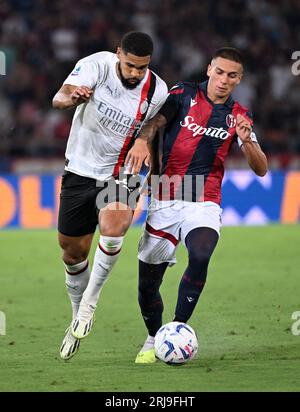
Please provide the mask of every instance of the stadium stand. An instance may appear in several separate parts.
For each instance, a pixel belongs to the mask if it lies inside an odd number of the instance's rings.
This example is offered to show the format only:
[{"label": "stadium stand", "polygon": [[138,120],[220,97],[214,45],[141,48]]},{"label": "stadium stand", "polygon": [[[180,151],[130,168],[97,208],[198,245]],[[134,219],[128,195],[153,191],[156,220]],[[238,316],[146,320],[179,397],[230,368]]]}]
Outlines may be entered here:
[{"label": "stadium stand", "polygon": [[[0,49],[6,56],[6,75],[0,77],[0,172],[11,172],[34,169],[40,170],[37,165],[50,171],[63,162],[64,152],[73,113],[51,109],[52,97],[79,58],[101,50],[115,50],[118,40],[124,32],[131,30],[142,30],[152,35],[155,42],[155,53],[151,67],[171,86],[181,79],[204,80],[209,57],[217,47],[228,45],[240,48],[246,59],[246,72],[244,80],[237,90],[238,100],[253,110],[256,131],[263,149],[268,155],[271,168],[300,169],[300,109],[299,105],[300,75],[293,75],[291,68],[293,63],[292,54],[299,46],[300,4],[297,0],[276,1],[270,0],[225,0],[220,1],[176,0],[113,0],[83,0],[73,1],[12,0],[0,4]],[[245,166],[237,150],[230,157],[230,166],[237,168]]]}]

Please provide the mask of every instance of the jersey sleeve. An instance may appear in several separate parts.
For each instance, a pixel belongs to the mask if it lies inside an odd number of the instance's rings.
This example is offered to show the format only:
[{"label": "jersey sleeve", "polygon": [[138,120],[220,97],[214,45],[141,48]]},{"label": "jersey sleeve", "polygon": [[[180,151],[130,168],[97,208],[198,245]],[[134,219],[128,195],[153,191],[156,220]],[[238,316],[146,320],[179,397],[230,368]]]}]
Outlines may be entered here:
[{"label": "jersey sleeve", "polygon": [[178,84],[176,85],[170,89],[169,94],[164,104],[160,110],[159,109],[159,113],[163,115],[166,119],[168,123],[173,119],[178,111],[179,108],[182,100],[182,95],[184,91],[184,85],[182,84]]},{"label": "jersey sleeve", "polygon": [[159,111],[165,102],[168,96],[168,90],[167,86],[165,82],[160,82],[157,88],[157,96],[153,96],[155,97],[155,102],[153,98],[154,106],[150,111],[149,109],[149,116],[147,116],[147,120],[154,117]]},{"label": "jersey sleeve", "polygon": [[63,84],[67,84],[77,86],[85,86],[91,89],[95,87],[98,81],[101,69],[99,65],[96,61],[90,60],[79,60],[76,64],[73,70],[66,79]]}]

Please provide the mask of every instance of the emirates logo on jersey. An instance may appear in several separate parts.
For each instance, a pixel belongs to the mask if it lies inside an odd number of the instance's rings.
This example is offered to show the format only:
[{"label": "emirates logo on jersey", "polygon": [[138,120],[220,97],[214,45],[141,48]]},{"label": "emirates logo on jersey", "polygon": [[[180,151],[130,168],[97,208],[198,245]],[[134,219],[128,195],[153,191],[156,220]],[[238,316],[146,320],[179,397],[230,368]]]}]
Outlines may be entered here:
[{"label": "emirates logo on jersey", "polygon": [[236,123],[237,123],[236,119],[232,114],[228,114],[226,117],[226,125],[230,128],[236,127]]}]

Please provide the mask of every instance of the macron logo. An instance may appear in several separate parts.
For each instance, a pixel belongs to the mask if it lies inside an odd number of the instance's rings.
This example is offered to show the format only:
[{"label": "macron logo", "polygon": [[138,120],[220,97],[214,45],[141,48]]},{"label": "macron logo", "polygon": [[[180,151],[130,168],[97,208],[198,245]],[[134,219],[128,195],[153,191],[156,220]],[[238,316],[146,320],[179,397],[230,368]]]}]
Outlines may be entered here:
[{"label": "macron logo", "polygon": [[197,104],[197,100],[196,102],[195,100],[191,98],[190,107],[192,107],[196,105]]}]

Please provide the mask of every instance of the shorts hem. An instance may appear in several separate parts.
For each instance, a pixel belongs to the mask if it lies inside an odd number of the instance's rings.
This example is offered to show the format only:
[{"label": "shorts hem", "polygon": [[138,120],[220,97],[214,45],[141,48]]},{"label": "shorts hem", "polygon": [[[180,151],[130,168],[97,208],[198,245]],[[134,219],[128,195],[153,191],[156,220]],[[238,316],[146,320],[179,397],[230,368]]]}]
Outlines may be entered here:
[{"label": "shorts hem", "polygon": [[141,258],[138,254],[138,260],[139,260],[147,264],[154,264],[156,265],[164,263],[168,263],[169,266],[172,266],[176,264],[178,262],[175,260],[160,260],[153,262],[154,261],[150,262],[146,260],[148,259]]},{"label": "shorts hem", "polygon": [[71,232],[67,233],[65,232],[67,231],[63,231],[58,228],[59,229],[57,229],[59,233],[65,236],[74,237],[80,237],[85,236],[90,234],[94,234],[96,230],[96,227],[94,231],[80,231],[69,233]]}]

